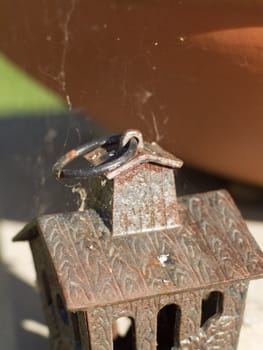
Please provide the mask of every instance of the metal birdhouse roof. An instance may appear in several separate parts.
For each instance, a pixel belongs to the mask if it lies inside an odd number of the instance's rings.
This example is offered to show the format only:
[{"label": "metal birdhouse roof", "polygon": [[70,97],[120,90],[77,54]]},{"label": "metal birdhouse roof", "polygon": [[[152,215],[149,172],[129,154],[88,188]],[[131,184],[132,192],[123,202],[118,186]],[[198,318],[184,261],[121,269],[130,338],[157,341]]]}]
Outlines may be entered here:
[{"label": "metal birdhouse roof", "polygon": [[130,160],[126,163],[106,173],[107,179],[112,179],[124,172],[134,167],[144,163],[152,163],[164,167],[175,168],[179,168],[183,166],[183,161],[171,154],[162,149],[159,145],[154,142],[150,143],[144,141],[143,147],[139,147],[136,155]]},{"label": "metal birdhouse roof", "polygon": [[263,254],[249,232],[245,223],[227,191],[216,191],[207,193],[178,198],[181,225],[176,228],[117,237],[113,237],[98,214],[92,210],[43,216],[29,224],[14,240],[30,240],[40,235],[47,249],[65,297],[66,305],[69,310],[75,311],[97,306],[123,302],[157,295],[175,293],[230,283],[237,280],[245,280],[263,277]]}]

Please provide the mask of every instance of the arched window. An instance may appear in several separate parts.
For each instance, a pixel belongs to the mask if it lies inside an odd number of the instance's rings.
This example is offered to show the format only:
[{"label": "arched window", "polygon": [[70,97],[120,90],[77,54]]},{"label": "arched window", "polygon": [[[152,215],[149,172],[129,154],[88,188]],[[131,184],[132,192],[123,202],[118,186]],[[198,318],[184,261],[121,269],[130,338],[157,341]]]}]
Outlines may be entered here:
[{"label": "arched window", "polygon": [[121,317],[119,318],[113,322],[112,328],[113,336],[113,349],[116,350],[136,350],[136,345],[135,324],[134,319],[130,317]]},{"label": "arched window", "polygon": [[169,304],[164,307],[159,311],[157,319],[157,350],[168,350],[179,348],[179,335],[180,327],[181,311],[179,306],[174,304]]},{"label": "arched window", "polygon": [[223,293],[222,293],[218,291],[213,291],[206,298],[202,300],[202,308],[201,323],[201,327],[203,327],[206,322],[212,317],[219,316],[222,314],[223,310]]}]

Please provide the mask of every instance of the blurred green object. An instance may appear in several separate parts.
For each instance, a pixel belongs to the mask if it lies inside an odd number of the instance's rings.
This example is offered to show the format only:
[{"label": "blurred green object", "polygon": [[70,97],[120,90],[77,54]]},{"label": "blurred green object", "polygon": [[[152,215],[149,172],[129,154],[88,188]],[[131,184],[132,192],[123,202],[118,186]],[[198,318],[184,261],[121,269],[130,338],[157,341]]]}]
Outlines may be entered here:
[{"label": "blurred green object", "polygon": [[66,108],[65,102],[57,95],[45,87],[29,76],[2,54],[0,54],[0,116],[6,115],[10,113],[32,112],[47,111],[58,111],[65,110]]}]

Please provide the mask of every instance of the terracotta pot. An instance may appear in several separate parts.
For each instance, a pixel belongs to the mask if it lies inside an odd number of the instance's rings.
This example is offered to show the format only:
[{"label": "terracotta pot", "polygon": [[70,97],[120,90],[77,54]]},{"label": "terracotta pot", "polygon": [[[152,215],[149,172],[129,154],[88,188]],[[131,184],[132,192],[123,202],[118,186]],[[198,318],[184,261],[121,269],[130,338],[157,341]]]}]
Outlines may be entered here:
[{"label": "terracotta pot", "polygon": [[5,4],[0,16],[0,34],[1,50],[30,74],[52,89],[60,93],[73,107],[83,110],[90,116],[114,129],[139,128],[151,139],[156,140],[193,166],[235,179],[263,185],[262,138],[263,126],[263,1],[176,1],[172,0],[132,1],[98,1],[94,0],[60,1],[47,0],[22,2],[14,0]]}]

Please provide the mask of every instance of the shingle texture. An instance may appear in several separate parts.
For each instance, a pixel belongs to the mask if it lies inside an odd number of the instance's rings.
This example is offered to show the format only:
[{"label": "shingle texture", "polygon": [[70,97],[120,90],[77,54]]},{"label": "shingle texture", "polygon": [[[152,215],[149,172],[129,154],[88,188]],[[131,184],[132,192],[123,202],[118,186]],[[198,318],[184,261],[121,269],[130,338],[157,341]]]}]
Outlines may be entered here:
[{"label": "shingle texture", "polygon": [[[179,210],[181,225],[173,229],[117,237],[113,237],[96,212],[92,210],[63,214],[49,215],[41,217],[37,220],[38,234],[42,235],[63,290],[68,310],[74,310],[86,309],[95,306],[122,302],[156,295],[173,293],[195,289],[200,289],[210,286],[240,280],[254,279],[263,277],[263,255],[256,243],[249,232],[245,223],[227,191],[217,191],[178,198]],[[16,240],[32,239],[32,224],[29,229],[25,228]]]}]

